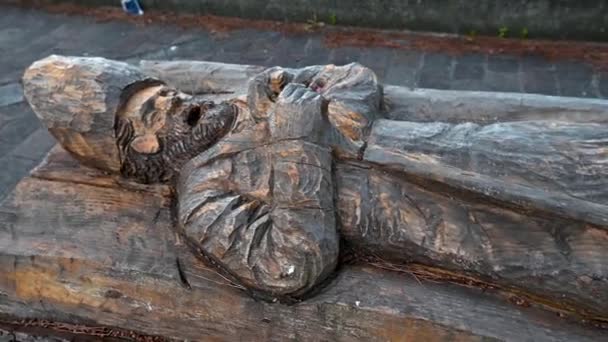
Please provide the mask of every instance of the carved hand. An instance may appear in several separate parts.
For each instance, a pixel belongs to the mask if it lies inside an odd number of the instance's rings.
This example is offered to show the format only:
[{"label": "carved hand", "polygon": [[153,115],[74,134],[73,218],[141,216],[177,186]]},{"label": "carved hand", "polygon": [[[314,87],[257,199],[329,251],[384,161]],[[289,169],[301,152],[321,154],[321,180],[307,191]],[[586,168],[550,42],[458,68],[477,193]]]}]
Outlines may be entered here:
[{"label": "carved hand", "polygon": [[284,89],[278,97],[275,109],[270,115],[269,122],[272,141],[301,139],[316,144],[325,145],[323,140],[326,130],[330,125],[327,119],[327,111],[328,101],[323,96],[301,84],[290,83]]},{"label": "carved hand", "polygon": [[187,167],[188,173],[181,175],[178,186],[179,219],[185,236],[197,249],[258,296],[268,300],[300,298],[330,275],[336,266],[338,254],[338,237],[335,220],[331,154],[329,149],[321,145],[325,120],[326,102],[322,96],[301,85],[288,84],[278,96],[274,110],[268,115],[271,144],[238,153],[230,157]]},{"label": "carved hand", "polygon": [[279,94],[286,85],[293,80],[294,76],[289,70],[279,67],[275,67],[268,69],[252,78],[249,82],[248,89],[248,95],[247,99],[251,114],[257,121],[266,120]]}]

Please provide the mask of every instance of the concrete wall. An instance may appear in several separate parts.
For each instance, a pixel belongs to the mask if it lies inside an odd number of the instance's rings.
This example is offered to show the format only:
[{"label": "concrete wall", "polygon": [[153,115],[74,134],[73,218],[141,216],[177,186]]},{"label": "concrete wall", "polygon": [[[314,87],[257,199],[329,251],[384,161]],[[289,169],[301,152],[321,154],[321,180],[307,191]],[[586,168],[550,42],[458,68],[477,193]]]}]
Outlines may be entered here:
[{"label": "concrete wall", "polygon": [[[467,34],[474,31],[478,34],[498,35],[500,27],[508,28],[507,37],[522,37],[522,31],[527,30],[529,38],[548,37],[552,38],[608,41],[608,1],[604,0],[141,0],[141,5],[148,9],[155,9],[227,16],[235,16],[256,19],[286,20],[303,22],[315,18],[326,23],[382,28],[403,29]],[[118,0],[51,0],[55,2],[72,2],[89,5],[117,5]]]}]

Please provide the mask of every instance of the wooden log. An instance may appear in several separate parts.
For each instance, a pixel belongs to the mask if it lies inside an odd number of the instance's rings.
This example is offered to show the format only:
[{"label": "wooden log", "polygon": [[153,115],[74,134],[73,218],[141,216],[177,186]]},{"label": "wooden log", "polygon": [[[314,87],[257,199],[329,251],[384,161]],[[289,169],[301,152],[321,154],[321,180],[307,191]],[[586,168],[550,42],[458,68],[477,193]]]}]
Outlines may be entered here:
[{"label": "wooden log", "polygon": [[[391,120],[425,122],[441,121],[450,123],[467,122],[486,123],[550,119],[562,121],[608,123],[608,100],[573,98],[528,94],[469,91],[457,91],[426,89],[411,89],[404,87],[386,85],[384,89],[387,106],[386,118]],[[263,67],[246,65],[216,63],[202,61],[140,61],[140,67],[145,73],[158,78],[184,91],[202,96],[217,95],[232,97],[236,94],[246,94],[246,84],[249,78],[264,69]]]},{"label": "wooden log", "polygon": [[562,121],[608,123],[608,101],[599,99],[572,98],[533,94],[491,92],[475,91],[458,91],[427,89],[410,89],[406,87],[392,86],[386,86],[385,90],[388,98],[388,108],[387,119],[403,121],[429,122],[440,121],[453,123],[464,122],[473,122],[485,124],[499,122],[535,120],[543,120],[548,119]]},{"label": "wooden log", "polygon": [[194,61],[141,61],[140,66],[141,70],[152,77],[162,80],[168,84],[187,93],[203,98],[209,97],[216,101],[232,99],[240,95],[244,97],[247,93],[248,80],[265,69],[264,67],[247,65]]},{"label": "wooden log", "polygon": [[520,340],[525,337],[536,341],[574,340],[579,341],[601,340],[605,331],[579,325],[533,307],[517,306],[500,299],[491,291],[417,280],[409,274],[394,273],[367,266],[344,266],[333,281],[314,298],[292,306],[255,301],[195,259],[175,237],[172,231],[167,195],[164,189],[141,185],[117,184],[114,178],[72,162],[62,148],[55,148],[33,175],[22,180],[0,207],[0,311],[18,317],[28,317],[93,325],[100,324],[178,339],[203,340],[332,340],[344,341],[429,340]]},{"label": "wooden log", "polygon": [[113,135],[114,127],[114,117],[122,91],[129,84],[147,78],[139,69],[122,62],[98,58],[67,57],[52,55],[31,65],[26,71],[23,78],[24,94],[34,111],[50,132],[70,153],[85,164],[111,172],[119,172],[120,162]]},{"label": "wooden log", "polygon": [[522,212],[503,207],[488,199],[473,198],[466,191],[450,189],[443,183],[420,182],[357,163],[337,165],[338,212],[342,237],[356,250],[396,264],[418,263],[436,267],[463,278],[459,281],[466,283],[465,278],[508,289],[550,308],[580,313],[589,318],[605,320],[608,312],[608,283],[605,279],[608,237],[605,230],[583,222],[552,216],[544,216],[532,211]]},{"label": "wooden log", "polygon": [[[591,316],[608,319],[608,271],[602,262],[607,258],[608,196],[605,185],[604,149],[608,138],[604,129],[608,112],[607,101],[514,94],[413,90],[388,86],[386,90],[388,120],[380,119],[375,122],[360,164],[354,167],[344,165],[344,158],[337,159],[338,201],[341,230],[347,241],[374,254],[403,262],[413,260],[471,274],[503,285],[518,288],[556,306],[584,311]],[[243,91],[241,84],[246,82],[246,66],[209,64],[205,62],[142,62],[143,69],[176,84],[184,77],[182,70],[187,70],[201,81],[213,85],[215,74],[244,75],[239,78],[219,78],[218,88],[236,94]]]},{"label": "wooden log", "polygon": [[[444,123],[418,123],[429,120],[428,116],[414,117],[413,121],[377,120],[368,139],[357,155],[336,154],[333,163],[325,157],[322,169],[328,173],[334,167],[337,189],[338,227],[348,244],[384,258],[401,262],[413,261],[442,268],[435,273],[450,272],[461,281],[472,276],[475,284],[497,286],[504,290],[520,294],[558,310],[583,314],[587,318],[606,321],[608,309],[606,270],[602,262],[606,257],[606,195],[602,186],[603,126],[593,110],[580,123],[575,110],[565,111],[564,118],[541,121],[515,122],[501,114],[498,124],[487,124],[488,118],[473,118],[475,111],[456,111]],[[67,217],[82,225],[99,225],[104,232],[125,224],[138,225],[155,224],[163,215],[169,224],[167,209],[171,189],[131,184],[117,177],[81,171],[67,180],[78,183],[76,191],[65,179],[76,165],[64,158],[50,157],[45,166],[34,172],[36,182],[42,179],[56,184],[40,190],[41,182],[22,191],[25,201],[12,203],[12,212],[24,213],[22,207],[44,198],[58,203],[70,199],[65,208],[49,207],[39,218],[58,226],[69,225]],[[193,85],[191,93],[214,100],[238,97],[245,89],[247,72],[258,72],[241,66],[198,63],[184,65],[176,62],[154,70],[156,78],[165,70],[170,83],[182,88],[185,75],[198,75],[204,83],[198,92]],[[73,68],[71,58],[57,58],[71,65],[36,64],[25,79],[38,93],[47,91],[38,82],[44,70],[40,65],[51,65],[59,70]],[[216,251],[222,256],[223,248],[234,242],[232,214],[222,215],[228,225],[224,235],[212,234],[223,239]],[[234,153],[247,149],[240,139],[229,138],[201,154],[197,159],[204,159],[215,150],[235,142]],[[333,210],[327,225],[310,224],[305,215],[298,215],[299,226],[322,233],[333,226]],[[53,100],[47,110],[36,104],[43,120],[49,114],[64,115],[58,102]],[[221,174],[203,169],[185,189],[199,189],[198,184],[206,186],[203,176]],[[284,270],[271,266],[272,279],[295,273],[287,263]],[[90,196],[97,201],[81,209],[87,195],[100,187],[107,190]],[[537,113],[529,111],[514,120],[538,119]],[[508,113],[515,105],[507,100],[507,105],[498,106],[499,113]],[[62,141],[71,152],[86,162],[70,142]],[[106,64],[103,60],[87,60],[81,72],[88,73],[87,63]],[[275,132],[278,125],[270,124],[272,134],[293,133],[290,129]],[[293,195],[292,188],[274,184],[274,188]],[[108,61],[119,71],[130,69],[126,65]],[[329,267],[334,265],[338,247],[332,249]],[[113,115],[111,109],[100,113],[106,120]],[[254,221],[242,216],[239,222],[244,226]],[[63,123],[62,118],[52,117],[48,124]],[[123,208],[113,204],[122,200],[131,202]],[[310,177],[303,177],[302,185],[311,186]],[[132,203],[146,202],[139,212]],[[68,85],[79,78],[71,74],[67,78]],[[297,119],[284,119],[288,129]],[[68,109],[69,119],[81,112]],[[248,206],[246,197],[234,204]],[[274,181],[288,180],[275,173]],[[68,105],[75,101],[70,89]],[[288,249],[292,251],[305,245],[300,243]],[[93,103],[103,99],[103,90]],[[50,250],[46,244],[37,253]],[[226,211],[239,214],[234,206]],[[371,106],[374,115],[379,112],[378,107]],[[466,124],[448,123],[464,119]],[[203,198],[202,204],[216,206]],[[183,273],[178,272],[180,281],[185,282]],[[329,269],[321,268],[324,279]],[[121,194],[112,193],[119,185]],[[188,73],[175,73],[188,67]],[[144,199],[148,195],[156,196],[154,200]],[[300,173],[292,169],[289,177]],[[252,271],[249,284],[255,283]],[[298,123],[297,130],[308,126]],[[249,177],[239,177],[248,184]],[[44,100],[38,96],[30,101]],[[445,119],[432,115],[430,119]]]},{"label": "wooden log", "polygon": [[462,124],[398,122],[390,120],[379,120],[375,123],[363,160],[377,164],[383,168],[411,174],[421,178],[442,183],[448,188],[453,187],[474,193],[529,211],[536,210],[608,228],[608,189],[604,186],[608,170],[603,166],[606,160],[605,147],[608,142],[608,136],[603,125],[570,123],[557,121],[547,121],[500,123],[483,126],[469,123]]}]

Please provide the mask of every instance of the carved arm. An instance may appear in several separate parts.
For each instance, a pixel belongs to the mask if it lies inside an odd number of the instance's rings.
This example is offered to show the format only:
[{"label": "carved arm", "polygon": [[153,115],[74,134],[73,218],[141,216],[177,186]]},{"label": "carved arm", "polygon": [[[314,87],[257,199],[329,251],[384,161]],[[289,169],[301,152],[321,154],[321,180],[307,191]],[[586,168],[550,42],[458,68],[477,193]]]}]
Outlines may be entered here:
[{"label": "carved arm", "polygon": [[254,117],[258,120],[265,120],[270,112],[279,94],[287,84],[300,84],[321,95],[328,101],[327,115],[330,125],[326,126],[325,135],[327,144],[332,147],[335,153],[350,158],[355,158],[361,154],[371,126],[374,120],[379,117],[383,96],[383,89],[378,83],[376,75],[372,70],[356,62],[342,66],[329,65],[319,66],[313,66],[300,69],[289,69],[277,67],[270,68],[252,78],[249,84],[248,104]]}]

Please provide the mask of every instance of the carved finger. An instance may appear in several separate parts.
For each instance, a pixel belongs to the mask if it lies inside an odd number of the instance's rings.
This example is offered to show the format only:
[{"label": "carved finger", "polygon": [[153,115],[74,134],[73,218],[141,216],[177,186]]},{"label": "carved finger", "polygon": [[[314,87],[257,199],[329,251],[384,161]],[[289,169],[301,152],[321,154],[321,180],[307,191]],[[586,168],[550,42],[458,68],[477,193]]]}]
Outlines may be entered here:
[{"label": "carved finger", "polygon": [[302,97],[301,99],[307,101],[312,101],[316,100],[321,97],[321,95],[313,91],[308,90]]},{"label": "carved finger", "polygon": [[285,87],[279,96],[279,100],[284,100],[291,97],[298,88],[302,86],[296,84],[290,83]]}]

